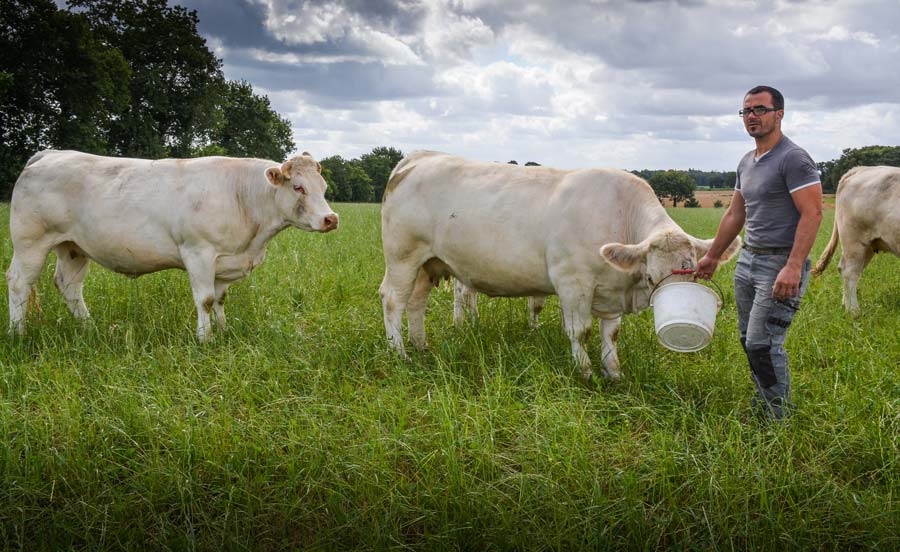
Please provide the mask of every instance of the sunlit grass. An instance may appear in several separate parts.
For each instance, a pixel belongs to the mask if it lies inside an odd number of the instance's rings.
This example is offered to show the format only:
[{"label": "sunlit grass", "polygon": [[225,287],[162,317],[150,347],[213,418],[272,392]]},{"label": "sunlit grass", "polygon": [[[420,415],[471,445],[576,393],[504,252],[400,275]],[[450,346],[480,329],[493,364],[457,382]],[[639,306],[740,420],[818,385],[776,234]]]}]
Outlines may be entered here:
[{"label": "sunlit grass", "polygon": [[[793,549],[900,548],[900,370],[900,259],[878,255],[859,283],[863,314],[853,320],[840,308],[840,280],[835,267],[813,283],[789,334],[796,416],[786,428],[741,423],[752,393],[745,359],[738,343],[729,264],[715,277],[727,295],[711,346],[696,354],[674,354],[656,344],[651,312],[625,317],[619,340],[624,380],[585,386],[572,366],[555,299],[550,300],[538,329],[529,329],[524,299],[480,299],[481,320],[458,330],[452,326],[452,295],[444,286],[432,292],[427,323],[431,350],[403,362],[386,351],[378,292],[383,270],[377,205],[336,205],[342,229],[323,236],[288,230],[273,240],[265,263],[228,293],[229,330],[205,346],[194,341],[195,317],[186,275],[175,270],[131,280],[93,266],[84,291],[94,319],[84,326],[73,320],[52,284],[52,264],[48,263],[39,286],[43,311],[31,318],[25,339],[0,339],[0,542],[6,548],[57,550],[62,548],[283,549],[566,549],[589,548]],[[676,209],[672,216],[697,237],[712,237],[722,209]],[[8,205],[0,208],[0,265],[9,264]],[[814,252],[816,258],[830,235],[833,211],[828,211]],[[599,365],[599,342],[589,352]]]}]

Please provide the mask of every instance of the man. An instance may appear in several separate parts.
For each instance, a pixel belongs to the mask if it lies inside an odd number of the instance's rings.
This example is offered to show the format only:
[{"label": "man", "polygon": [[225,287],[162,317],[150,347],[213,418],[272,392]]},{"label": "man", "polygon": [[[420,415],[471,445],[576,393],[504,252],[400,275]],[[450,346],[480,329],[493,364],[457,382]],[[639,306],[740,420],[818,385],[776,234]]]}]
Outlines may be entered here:
[{"label": "man", "polygon": [[712,246],[696,268],[696,277],[710,279],[717,267],[717,260],[745,225],[745,244],[737,263],[734,281],[740,339],[750,364],[751,376],[759,395],[753,402],[755,414],[771,419],[782,419],[790,413],[790,375],[784,343],[787,331],[807,286],[810,270],[809,252],[815,240],[822,217],[822,196],[820,178],[815,164],[807,152],[783,135],[780,125],[784,115],[784,99],[780,92],[770,86],[757,86],[746,93],[740,113],[746,130],[755,140],[756,148],[745,155],[738,164],[736,185],[731,204],[722,219]]}]

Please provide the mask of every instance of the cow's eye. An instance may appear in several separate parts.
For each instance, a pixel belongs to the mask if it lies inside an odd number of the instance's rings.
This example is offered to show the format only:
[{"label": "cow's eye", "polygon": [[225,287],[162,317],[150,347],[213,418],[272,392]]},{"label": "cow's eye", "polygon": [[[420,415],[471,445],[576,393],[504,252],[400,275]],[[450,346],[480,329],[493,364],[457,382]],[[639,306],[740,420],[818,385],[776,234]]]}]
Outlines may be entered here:
[{"label": "cow's eye", "polygon": [[301,194],[306,195],[307,192],[304,186],[300,185],[297,185],[293,187],[295,191]]}]

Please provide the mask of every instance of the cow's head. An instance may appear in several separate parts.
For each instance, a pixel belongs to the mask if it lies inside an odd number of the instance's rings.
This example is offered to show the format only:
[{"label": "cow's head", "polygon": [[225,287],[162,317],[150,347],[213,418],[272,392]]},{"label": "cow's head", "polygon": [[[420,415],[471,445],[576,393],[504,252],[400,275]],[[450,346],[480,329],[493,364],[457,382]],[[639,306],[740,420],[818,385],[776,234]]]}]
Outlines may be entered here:
[{"label": "cow's head", "polygon": [[[615,269],[640,276],[643,284],[652,289],[666,277],[666,283],[677,281],[687,281],[693,278],[691,274],[673,274],[673,271],[694,270],[698,261],[706,254],[713,240],[700,240],[678,230],[667,230],[657,232],[638,244],[631,245],[616,243],[604,245],[599,252]],[[739,236],[729,245],[719,262],[728,261],[741,246],[741,240]]]},{"label": "cow's head", "polygon": [[327,232],[337,228],[339,222],[338,215],[332,211],[325,198],[326,183],[321,174],[321,167],[309,153],[305,152],[286,161],[282,165],[268,168],[265,172],[268,182],[277,189],[275,193],[277,207],[287,222],[296,227],[309,231]]}]

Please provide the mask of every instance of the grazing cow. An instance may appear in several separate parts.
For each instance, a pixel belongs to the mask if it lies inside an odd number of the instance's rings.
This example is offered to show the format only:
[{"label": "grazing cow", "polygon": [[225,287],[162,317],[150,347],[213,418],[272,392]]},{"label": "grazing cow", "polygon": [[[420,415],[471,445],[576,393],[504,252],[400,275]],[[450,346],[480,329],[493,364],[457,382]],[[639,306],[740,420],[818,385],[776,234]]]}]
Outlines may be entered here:
[{"label": "grazing cow", "polygon": [[[622,313],[638,312],[648,306],[651,289],[659,283],[690,279],[690,275],[673,276],[673,270],[692,269],[709,248],[713,240],[699,240],[686,234],[668,215],[647,183],[635,175],[616,169],[563,170],[471,161],[441,153],[424,151],[407,155],[393,170],[383,199],[382,227],[385,273],[380,289],[388,344],[405,356],[401,332],[403,312],[407,311],[410,341],[417,349],[426,347],[424,317],[428,293],[441,277],[452,275],[470,289],[492,296],[558,296],[574,359],[586,380],[592,376],[591,365],[585,346],[594,315],[600,317],[604,374],[612,379],[620,376],[616,339]],[[727,261],[741,245],[736,238],[722,258]]]},{"label": "grazing cow", "polygon": [[[459,280],[454,280],[454,313],[453,317],[454,325],[458,327],[462,325],[467,315],[473,318],[478,318],[477,297],[476,292],[468,287]],[[529,316],[529,325],[533,328],[537,328],[539,324],[539,316],[545,305],[546,296],[529,296],[527,300]]]},{"label": "grazing cow", "polygon": [[862,272],[875,254],[884,251],[900,256],[900,168],[885,166],[859,167],[850,170],[841,178],[836,192],[834,226],[830,240],[813,270],[814,275],[820,275],[827,267],[839,241],[843,251],[839,266],[843,282],[842,302],[844,307],[854,314],[858,313],[857,284]]},{"label": "grazing cow", "polygon": [[10,230],[14,252],[7,275],[11,332],[24,333],[26,306],[50,250],[57,254],[55,282],[75,318],[84,319],[90,316],[81,294],[90,259],[111,270],[133,277],[170,268],[187,270],[198,315],[197,336],[201,342],[211,338],[210,311],[214,312],[220,328],[225,327],[224,298],[229,285],[245,277],[264,260],[268,240],[290,225],[308,231],[328,232],[338,227],[338,218],[324,198],[326,185],[317,162],[306,152],[281,163],[266,160],[217,157],[152,160],[104,157],[77,152],[45,150],[31,157],[15,185],[10,207]]}]

